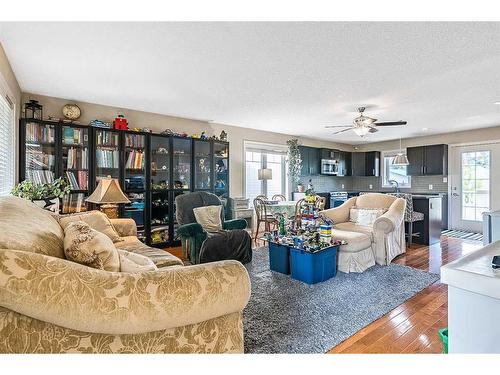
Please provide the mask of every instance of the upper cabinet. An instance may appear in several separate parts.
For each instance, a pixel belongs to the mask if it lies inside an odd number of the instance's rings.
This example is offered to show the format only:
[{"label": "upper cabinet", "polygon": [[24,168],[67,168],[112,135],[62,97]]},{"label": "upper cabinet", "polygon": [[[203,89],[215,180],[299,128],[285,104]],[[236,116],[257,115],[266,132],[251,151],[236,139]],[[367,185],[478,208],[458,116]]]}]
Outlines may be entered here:
[{"label": "upper cabinet", "polygon": [[304,146],[299,146],[299,150],[301,155],[302,163],[301,172],[301,176],[318,175],[320,172],[320,149],[312,147]]},{"label": "upper cabinet", "polygon": [[408,175],[413,176],[438,175],[448,175],[448,146],[444,144],[437,144],[439,145],[434,145],[414,147],[407,148],[407,155],[409,162],[407,169]]},{"label": "upper cabinet", "polygon": [[372,151],[370,152],[356,152],[352,153],[352,176],[373,176],[377,177],[380,176],[380,152],[376,151]]}]

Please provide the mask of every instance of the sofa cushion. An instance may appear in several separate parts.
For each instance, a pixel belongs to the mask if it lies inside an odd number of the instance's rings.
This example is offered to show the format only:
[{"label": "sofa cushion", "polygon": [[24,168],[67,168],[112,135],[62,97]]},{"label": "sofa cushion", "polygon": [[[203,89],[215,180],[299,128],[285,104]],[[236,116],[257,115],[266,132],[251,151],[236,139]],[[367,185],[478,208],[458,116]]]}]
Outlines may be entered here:
[{"label": "sofa cushion", "polygon": [[150,247],[141,242],[137,237],[133,236],[128,236],[126,237],[121,237],[122,241],[114,244],[116,248],[143,255],[151,259],[158,268],[179,265],[183,265],[183,262],[178,258],[164,250]]},{"label": "sofa cushion", "polygon": [[43,254],[60,258],[64,258],[63,244],[64,236],[64,232],[56,220],[49,211],[44,210],[28,200],[18,197],[9,196],[0,198],[0,248],[26,251]]},{"label": "sofa cushion", "polygon": [[145,256],[135,253],[130,252],[125,250],[117,249],[120,261],[120,272],[135,273],[154,271],[158,269],[151,259]]},{"label": "sofa cushion", "polygon": [[348,243],[346,245],[342,245],[339,247],[339,251],[348,252],[357,252],[365,249],[371,247],[372,242],[369,236],[365,234],[357,232],[352,231],[348,231],[337,229],[332,229],[332,236],[336,239],[340,240],[344,240]]},{"label": "sofa cushion", "polygon": [[357,225],[356,223],[348,222],[343,222],[345,223],[341,223],[335,224],[335,228],[339,230],[346,231],[361,233],[366,234],[370,239],[373,243],[374,238],[373,231],[373,226],[367,226]]},{"label": "sofa cushion", "polygon": [[59,223],[64,230],[68,224],[72,222],[78,221],[82,221],[86,223],[93,229],[105,234],[107,236],[114,242],[121,241],[120,237],[114,228],[106,214],[96,210],[86,212],[60,216]]},{"label": "sofa cushion", "polygon": [[199,207],[193,208],[193,212],[195,216],[197,224],[198,222],[206,232],[211,233],[217,232],[222,230],[222,223],[221,216],[222,205],[213,205],[211,206]]},{"label": "sofa cushion", "polygon": [[[367,218],[366,215],[369,214],[370,217],[373,212],[374,212],[376,216],[375,218],[382,215],[383,214],[388,210],[384,208],[360,208],[356,206],[350,208],[350,212],[349,221],[353,223],[356,223],[360,225],[371,225],[374,223],[368,224],[362,224],[362,221]],[[361,222],[360,220],[361,217]]]},{"label": "sofa cushion", "polygon": [[94,268],[108,271],[117,272],[120,270],[120,261],[118,253],[112,241],[104,234],[93,229],[86,223],[82,221],[71,222],[65,227],[64,252],[68,260]]}]

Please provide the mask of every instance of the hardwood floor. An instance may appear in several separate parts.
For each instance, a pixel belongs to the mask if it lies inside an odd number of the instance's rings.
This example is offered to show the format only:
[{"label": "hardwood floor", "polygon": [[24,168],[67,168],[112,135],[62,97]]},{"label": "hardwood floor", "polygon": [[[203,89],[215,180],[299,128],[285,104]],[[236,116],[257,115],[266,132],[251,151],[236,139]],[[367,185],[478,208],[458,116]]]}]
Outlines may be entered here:
[{"label": "hardwood floor", "polygon": [[[368,325],[346,340],[330,350],[329,353],[442,353],[443,349],[437,330],[447,326],[447,285],[441,284],[439,280],[382,317]],[[430,246],[414,245],[403,254],[392,262],[431,272],[438,273],[441,266],[481,247],[481,242],[448,237],[441,237],[441,242]],[[166,249],[177,256],[182,255],[180,247]],[[262,241],[254,242],[254,247],[263,246]]]}]

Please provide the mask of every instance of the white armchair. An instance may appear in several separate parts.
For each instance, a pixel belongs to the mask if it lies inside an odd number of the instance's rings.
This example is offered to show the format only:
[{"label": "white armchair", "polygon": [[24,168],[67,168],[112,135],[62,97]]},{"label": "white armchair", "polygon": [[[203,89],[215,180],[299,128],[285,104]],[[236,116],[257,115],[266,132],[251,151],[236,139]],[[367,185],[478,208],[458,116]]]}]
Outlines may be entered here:
[{"label": "white armchair", "polygon": [[[368,248],[360,249],[359,243],[362,242],[368,245],[367,236],[370,240],[370,246],[375,262],[381,265],[387,265],[397,256],[405,252],[404,217],[406,203],[404,199],[380,193],[372,193],[350,198],[339,207],[323,211],[325,215],[334,221],[334,236],[355,242],[358,249],[354,250],[347,245],[340,248],[339,261],[339,270],[343,269],[347,272],[360,272],[374,264],[370,264]],[[350,221],[351,208],[368,209],[383,209],[387,211],[374,221],[372,226],[364,226]],[[353,231],[360,235],[353,235]]]}]

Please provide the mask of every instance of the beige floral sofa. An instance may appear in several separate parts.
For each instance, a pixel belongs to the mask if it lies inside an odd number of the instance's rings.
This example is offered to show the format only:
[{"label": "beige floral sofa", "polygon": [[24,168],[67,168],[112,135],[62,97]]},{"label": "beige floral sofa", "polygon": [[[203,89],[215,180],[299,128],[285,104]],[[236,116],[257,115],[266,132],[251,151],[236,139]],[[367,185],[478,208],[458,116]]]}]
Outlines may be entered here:
[{"label": "beige floral sofa", "polygon": [[[406,203],[404,199],[380,193],[370,193],[351,198],[338,207],[322,211],[327,216],[334,221],[333,235],[338,239],[345,240],[348,244],[340,246],[338,257],[338,269],[343,272],[362,272],[375,264],[387,265],[397,256],[406,251],[405,240],[404,218]],[[381,215],[374,220],[372,225],[360,225],[352,220],[351,213],[353,208],[369,210],[381,210]]]},{"label": "beige floral sofa", "polygon": [[48,212],[25,200],[14,197],[2,197],[0,201],[0,353],[236,353],[243,353],[242,311],[250,297],[250,285],[247,271],[238,261],[226,261],[184,267],[179,259],[162,250],[148,248],[137,239],[135,225],[129,220],[120,219],[112,222],[123,241],[116,243],[118,247],[148,255],[159,267],[158,271],[139,273],[107,272],[65,260],[62,246],[64,234],[57,220]]}]

